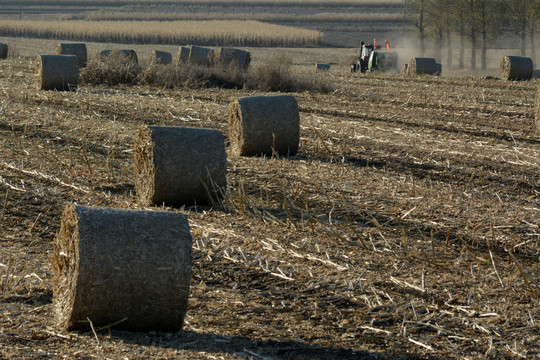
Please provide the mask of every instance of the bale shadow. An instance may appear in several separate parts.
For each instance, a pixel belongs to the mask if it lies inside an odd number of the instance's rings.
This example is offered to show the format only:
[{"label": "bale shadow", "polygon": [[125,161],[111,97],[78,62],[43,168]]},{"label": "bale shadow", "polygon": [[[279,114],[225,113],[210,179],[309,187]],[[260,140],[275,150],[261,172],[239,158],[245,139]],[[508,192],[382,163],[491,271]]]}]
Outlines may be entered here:
[{"label": "bale shadow", "polygon": [[150,337],[146,334],[113,331],[112,336],[126,342],[142,346],[152,345],[163,349],[192,351],[209,354],[226,354],[241,357],[239,358],[260,359],[268,358],[275,359],[304,359],[308,360],[321,359],[418,359],[414,354],[364,351],[331,346],[322,346],[306,343],[299,340],[258,340],[243,336],[225,336],[207,333],[199,333],[188,331],[183,331],[173,334],[159,333]]}]

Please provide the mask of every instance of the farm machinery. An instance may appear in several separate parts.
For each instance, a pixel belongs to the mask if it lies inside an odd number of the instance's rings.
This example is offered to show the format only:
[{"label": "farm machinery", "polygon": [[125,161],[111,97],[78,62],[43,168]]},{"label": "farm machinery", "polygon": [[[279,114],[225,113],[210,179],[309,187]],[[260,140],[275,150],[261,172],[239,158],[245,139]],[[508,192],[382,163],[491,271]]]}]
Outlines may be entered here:
[{"label": "farm machinery", "polygon": [[390,51],[390,45],[389,41],[385,41],[385,48],[383,51],[377,43],[375,38],[373,44],[364,45],[363,41],[360,51],[360,55],[356,63],[351,64],[351,72],[355,72],[359,71],[363,73],[379,71],[383,72],[394,71],[398,71],[398,53]]}]

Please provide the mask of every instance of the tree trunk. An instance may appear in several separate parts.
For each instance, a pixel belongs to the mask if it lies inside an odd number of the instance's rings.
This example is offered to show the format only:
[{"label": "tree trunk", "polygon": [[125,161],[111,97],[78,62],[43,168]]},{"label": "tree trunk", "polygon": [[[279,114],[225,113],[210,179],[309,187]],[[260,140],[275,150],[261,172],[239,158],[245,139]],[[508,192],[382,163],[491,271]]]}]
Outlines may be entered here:
[{"label": "tree trunk", "polygon": [[419,22],[418,26],[420,34],[420,46],[421,56],[424,57],[425,53],[425,40],[426,34],[425,36],[424,21],[424,0],[420,0],[420,15]]},{"label": "tree trunk", "polygon": [[452,46],[451,31],[449,30],[448,29],[446,33],[447,41],[447,65],[448,69],[451,69],[452,65],[453,51]]},{"label": "tree trunk", "polygon": [[481,25],[482,29],[481,30],[482,40],[481,63],[481,69],[485,71],[487,67],[487,54],[488,38],[487,29],[486,6],[486,2],[482,0],[481,15]]},{"label": "tree trunk", "polygon": [[530,35],[531,53],[531,58],[533,62],[533,65],[536,61],[536,56],[535,37],[535,30],[534,25],[531,25],[530,31]]},{"label": "tree trunk", "polygon": [[439,28],[436,40],[435,59],[436,57],[437,62],[441,63],[442,57],[443,36],[443,30]]},{"label": "tree trunk", "polygon": [[463,10],[460,10],[460,38],[459,59],[459,68],[460,70],[464,69],[464,56],[465,42],[465,38],[464,19]]},{"label": "tree trunk", "polygon": [[520,33],[521,43],[521,55],[522,57],[526,56],[526,24],[527,23],[523,22]]}]

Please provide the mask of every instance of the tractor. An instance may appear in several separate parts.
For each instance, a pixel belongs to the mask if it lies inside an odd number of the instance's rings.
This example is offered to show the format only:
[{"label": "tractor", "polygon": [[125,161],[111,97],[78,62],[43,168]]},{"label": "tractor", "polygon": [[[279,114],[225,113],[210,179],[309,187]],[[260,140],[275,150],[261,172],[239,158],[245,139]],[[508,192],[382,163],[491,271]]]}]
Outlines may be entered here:
[{"label": "tractor", "polygon": [[390,51],[390,45],[389,41],[385,41],[385,46],[386,50],[380,51],[381,47],[377,45],[376,39],[375,38],[373,44],[364,45],[363,42],[358,61],[351,65],[351,72],[355,72],[359,71],[363,73],[379,71],[383,72],[392,71],[398,71],[398,53]]}]

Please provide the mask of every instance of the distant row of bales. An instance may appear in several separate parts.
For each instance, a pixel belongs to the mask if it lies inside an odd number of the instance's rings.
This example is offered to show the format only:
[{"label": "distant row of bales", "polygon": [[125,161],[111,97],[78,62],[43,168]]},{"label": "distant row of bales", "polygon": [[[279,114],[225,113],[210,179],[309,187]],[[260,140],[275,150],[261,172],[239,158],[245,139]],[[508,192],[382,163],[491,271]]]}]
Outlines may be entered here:
[{"label": "distant row of bales", "polygon": [[[56,54],[38,56],[35,66],[38,90],[50,90],[73,91],[78,87],[79,69],[88,66],[88,54],[86,44],[82,43],[59,43],[56,49]],[[249,52],[239,49],[227,47],[223,47],[216,49],[192,45],[180,47],[176,57],[176,64],[187,63],[205,66],[219,64],[225,66],[235,66],[243,70],[247,69],[251,61],[251,56]],[[138,64],[139,60],[136,52],[132,49],[112,50],[107,49],[100,52],[99,59],[103,61],[114,59]],[[173,53],[159,50],[153,50],[150,55],[148,63],[152,65],[167,65],[173,63]],[[0,42],[0,60],[8,57],[8,45]]]}]

